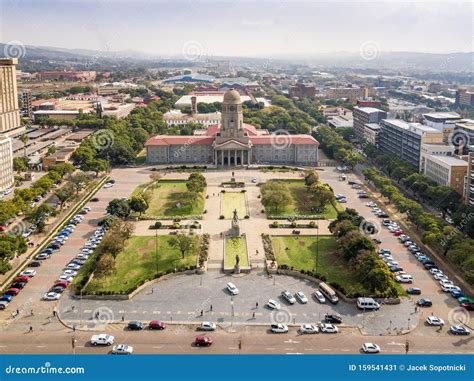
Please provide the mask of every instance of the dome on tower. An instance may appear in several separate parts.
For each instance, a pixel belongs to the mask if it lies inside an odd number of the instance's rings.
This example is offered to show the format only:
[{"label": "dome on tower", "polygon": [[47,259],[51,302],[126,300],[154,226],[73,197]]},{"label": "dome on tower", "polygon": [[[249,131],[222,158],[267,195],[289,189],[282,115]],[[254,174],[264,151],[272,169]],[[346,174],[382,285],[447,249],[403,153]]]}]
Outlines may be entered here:
[{"label": "dome on tower", "polygon": [[240,104],[241,102],[241,100],[239,92],[232,88],[231,88],[224,94],[223,103],[230,104]]}]

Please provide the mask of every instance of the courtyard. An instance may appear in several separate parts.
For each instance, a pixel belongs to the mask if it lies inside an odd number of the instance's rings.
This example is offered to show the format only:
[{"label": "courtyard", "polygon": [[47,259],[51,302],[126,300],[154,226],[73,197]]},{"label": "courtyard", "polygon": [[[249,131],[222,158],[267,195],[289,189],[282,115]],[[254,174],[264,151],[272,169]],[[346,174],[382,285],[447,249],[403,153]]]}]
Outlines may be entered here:
[{"label": "courtyard", "polygon": [[221,200],[220,203],[221,215],[226,219],[233,219],[234,210],[236,210],[239,219],[243,219],[248,213],[246,202],[246,196],[245,192],[237,192],[228,191],[220,193]]}]

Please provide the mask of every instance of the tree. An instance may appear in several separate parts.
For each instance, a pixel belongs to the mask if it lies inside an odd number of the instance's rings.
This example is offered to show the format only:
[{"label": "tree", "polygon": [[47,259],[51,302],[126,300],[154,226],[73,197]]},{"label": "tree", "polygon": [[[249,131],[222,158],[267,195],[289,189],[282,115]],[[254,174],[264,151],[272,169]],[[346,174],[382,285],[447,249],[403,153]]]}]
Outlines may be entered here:
[{"label": "tree", "polygon": [[315,170],[311,170],[306,173],[304,180],[306,186],[310,186],[314,184],[319,182],[319,177]]},{"label": "tree", "polygon": [[291,195],[286,185],[280,182],[274,181],[269,181],[262,185],[261,189],[262,197],[262,202],[265,207],[274,212],[278,212],[288,206],[291,201]]},{"label": "tree", "polygon": [[88,161],[86,161],[83,165],[82,163],[81,169],[85,171],[90,171],[95,172],[96,177],[98,176],[100,172],[104,172],[108,170],[109,166],[108,162],[106,160],[100,159],[93,159]]},{"label": "tree", "polygon": [[160,184],[158,184],[161,179],[161,174],[157,172],[152,172],[149,177],[152,182],[152,188],[153,190]]},{"label": "tree", "polygon": [[29,138],[27,134],[26,133],[22,135],[19,139],[23,144],[24,155],[25,159],[27,155],[26,154],[26,145],[29,140]]},{"label": "tree", "polygon": [[129,216],[130,214],[130,209],[129,204],[127,200],[119,199],[114,199],[109,202],[109,204],[107,207],[107,212],[114,216],[120,217],[121,218],[125,218]]},{"label": "tree", "polygon": [[13,158],[13,168],[16,172],[20,173],[21,172],[26,172],[28,169],[28,159],[25,157],[17,157]]},{"label": "tree", "polygon": [[182,254],[182,258],[184,259],[185,257],[185,253],[186,253],[194,249],[195,243],[195,239],[192,237],[181,233],[169,239],[169,245],[179,250]]},{"label": "tree", "polygon": [[107,253],[112,256],[114,261],[119,253],[122,251],[125,245],[125,241],[123,237],[121,237],[118,233],[114,232],[108,232],[102,241],[101,246],[101,250],[103,253]]},{"label": "tree", "polygon": [[85,187],[90,179],[90,176],[89,176],[82,172],[81,172],[74,175],[70,177],[70,183],[77,194]]},{"label": "tree", "polygon": [[65,203],[69,200],[74,196],[74,187],[70,184],[68,184],[55,192],[55,195],[58,199],[60,203],[60,209],[62,209]]},{"label": "tree", "polygon": [[49,216],[53,215],[54,211],[51,207],[46,204],[43,204],[38,207],[33,209],[27,216],[27,220],[37,226],[37,230],[38,232],[42,232],[43,231],[46,224],[46,222]]},{"label": "tree", "polygon": [[141,214],[147,210],[148,206],[147,202],[145,200],[142,196],[132,196],[130,200],[129,201],[130,209],[135,212],[138,212],[141,217]]},{"label": "tree", "polygon": [[323,209],[328,203],[334,202],[335,198],[332,190],[328,184],[316,183],[307,188],[307,191],[310,196],[311,204],[313,209],[319,210]]},{"label": "tree", "polygon": [[94,275],[99,278],[107,275],[113,272],[115,268],[115,259],[112,255],[105,253],[100,258],[97,262],[95,266]]},{"label": "tree", "polygon": [[187,189],[191,192],[200,193],[204,191],[207,185],[205,178],[201,173],[195,172],[190,175],[186,183]]}]

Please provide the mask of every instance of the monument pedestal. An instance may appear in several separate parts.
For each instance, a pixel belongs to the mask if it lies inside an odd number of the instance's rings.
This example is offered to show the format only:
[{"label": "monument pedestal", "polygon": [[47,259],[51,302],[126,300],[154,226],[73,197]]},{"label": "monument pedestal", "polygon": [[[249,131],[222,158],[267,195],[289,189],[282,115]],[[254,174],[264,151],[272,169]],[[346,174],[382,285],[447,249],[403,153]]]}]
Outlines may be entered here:
[{"label": "monument pedestal", "polygon": [[235,265],[234,268],[234,274],[240,274],[240,267],[239,265]]}]

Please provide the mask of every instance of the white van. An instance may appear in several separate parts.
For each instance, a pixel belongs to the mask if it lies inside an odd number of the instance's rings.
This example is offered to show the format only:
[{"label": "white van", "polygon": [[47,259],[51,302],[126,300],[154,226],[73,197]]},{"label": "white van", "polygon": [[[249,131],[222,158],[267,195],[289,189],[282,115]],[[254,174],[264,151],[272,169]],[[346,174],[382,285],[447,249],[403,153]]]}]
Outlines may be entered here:
[{"label": "white van", "polygon": [[359,297],[357,300],[357,305],[359,309],[368,310],[377,310],[380,308],[380,304],[376,302],[373,298]]}]

